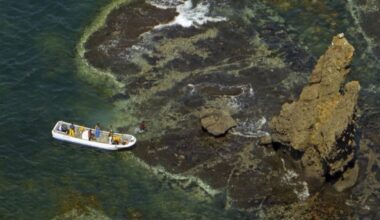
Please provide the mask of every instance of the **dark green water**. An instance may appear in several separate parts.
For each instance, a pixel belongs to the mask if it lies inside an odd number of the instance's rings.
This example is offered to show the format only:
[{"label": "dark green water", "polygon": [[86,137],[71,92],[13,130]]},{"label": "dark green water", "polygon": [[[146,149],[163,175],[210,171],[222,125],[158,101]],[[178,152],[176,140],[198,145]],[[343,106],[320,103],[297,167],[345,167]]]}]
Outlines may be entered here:
[{"label": "dark green water", "polygon": [[50,219],[76,209],[80,211],[88,207],[99,211],[112,219],[125,219],[133,213],[139,213],[146,219],[180,219],[184,218],[205,219],[227,219],[243,217],[235,213],[225,211],[217,201],[200,199],[191,194],[172,186],[169,182],[158,179],[132,160],[125,160],[126,153],[112,153],[85,148],[52,140],[50,131],[56,121],[62,119],[91,125],[98,121],[105,125],[112,116],[112,106],[95,90],[76,78],[75,47],[85,27],[97,13],[100,8],[109,2],[105,0],[62,1],[0,0],[0,175],[0,219]]}]

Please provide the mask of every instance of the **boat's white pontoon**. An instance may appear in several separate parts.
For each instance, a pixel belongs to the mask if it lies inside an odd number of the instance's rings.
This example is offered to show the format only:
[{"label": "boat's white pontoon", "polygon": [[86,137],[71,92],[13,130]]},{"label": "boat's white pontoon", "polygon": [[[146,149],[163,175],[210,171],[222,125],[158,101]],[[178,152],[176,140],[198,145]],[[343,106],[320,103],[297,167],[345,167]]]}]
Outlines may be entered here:
[{"label": "boat's white pontoon", "polygon": [[[113,133],[111,139],[108,131],[101,131],[99,138],[93,138],[89,137],[89,131],[92,131],[92,133],[95,133],[95,129],[89,128],[74,124],[74,134],[75,135],[71,136],[65,132],[66,129],[61,128],[65,128],[69,129],[71,124],[67,122],[62,121],[58,121],[52,130],[52,134],[53,138],[60,140],[79,144],[92,147],[109,150],[115,150],[129,148],[133,146],[137,141],[135,137],[131,135],[127,134]],[[115,142],[119,142],[118,144]]]}]

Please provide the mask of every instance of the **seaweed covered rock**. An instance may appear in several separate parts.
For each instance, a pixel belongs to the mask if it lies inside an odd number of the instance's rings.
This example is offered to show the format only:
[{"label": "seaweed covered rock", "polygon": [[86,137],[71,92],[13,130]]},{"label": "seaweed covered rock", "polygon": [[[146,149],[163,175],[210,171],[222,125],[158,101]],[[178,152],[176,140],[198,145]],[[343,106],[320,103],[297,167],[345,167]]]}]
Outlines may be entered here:
[{"label": "seaweed covered rock", "polygon": [[354,52],[354,48],[346,39],[342,33],[333,38],[332,42],[325,54],[320,57],[310,77],[309,82],[303,89],[298,100],[291,103],[285,103],[282,107],[280,114],[272,119],[270,123],[273,141],[291,147],[296,150],[303,152],[301,160],[306,176],[315,179],[323,180],[324,176],[336,176],[344,171],[348,165],[354,158],[354,153],[355,143],[352,135],[355,129],[354,122],[354,114],[360,88],[359,82],[355,81],[348,82],[344,85],[345,78],[349,72],[349,66]]},{"label": "seaweed covered rock", "polygon": [[207,109],[203,109],[200,114],[201,122],[203,128],[207,130],[207,132],[213,135],[214,136],[220,136],[224,134],[231,128],[237,125],[235,121],[227,112],[220,110],[209,108]]}]

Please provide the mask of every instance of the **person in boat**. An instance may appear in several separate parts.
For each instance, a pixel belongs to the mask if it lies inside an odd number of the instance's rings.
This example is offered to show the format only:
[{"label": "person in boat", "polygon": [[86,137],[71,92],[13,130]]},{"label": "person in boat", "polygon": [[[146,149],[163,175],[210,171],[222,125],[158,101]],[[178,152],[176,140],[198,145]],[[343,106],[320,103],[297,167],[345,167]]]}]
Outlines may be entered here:
[{"label": "person in boat", "polygon": [[121,137],[118,135],[114,135],[112,140],[112,144],[116,144],[117,145],[121,143]]},{"label": "person in boat", "polygon": [[101,132],[100,129],[99,123],[97,123],[95,127],[95,137],[97,141],[100,137]]},{"label": "person in boat", "polygon": [[67,125],[62,123],[61,123],[58,128],[58,132],[59,131],[67,133],[68,132]]},{"label": "person in boat", "polygon": [[90,136],[89,137],[90,134],[90,130],[84,130],[84,132],[82,132],[82,139],[86,140],[90,140],[90,137],[89,139]]},{"label": "person in boat", "polygon": [[112,144],[113,140],[113,133],[112,126],[110,126],[110,130],[108,136],[109,144]]},{"label": "person in boat", "polygon": [[74,137],[75,135],[75,125],[74,127],[73,123],[71,123],[68,131],[68,135]]},{"label": "person in boat", "polygon": [[89,129],[89,140],[92,141],[90,140],[95,140],[96,139],[95,136],[95,131],[93,129]]},{"label": "person in boat", "polygon": [[126,138],[121,138],[121,143],[119,144],[124,145],[125,145],[129,143],[128,139]]},{"label": "person in boat", "polygon": [[86,129],[82,126],[81,125],[78,129],[79,133],[82,134],[83,134],[83,133],[85,130]]}]

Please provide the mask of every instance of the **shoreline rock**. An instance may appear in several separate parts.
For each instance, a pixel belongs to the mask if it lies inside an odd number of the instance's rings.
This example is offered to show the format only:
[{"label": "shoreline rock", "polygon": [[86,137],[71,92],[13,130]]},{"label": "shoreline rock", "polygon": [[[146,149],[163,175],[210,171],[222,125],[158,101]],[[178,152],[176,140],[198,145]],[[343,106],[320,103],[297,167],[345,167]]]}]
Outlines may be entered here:
[{"label": "shoreline rock", "polygon": [[328,176],[333,176],[343,171],[348,164],[355,158],[355,149],[356,145],[352,135],[355,131],[354,119],[360,86],[358,81],[352,81],[343,85],[346,77],[349,72],[349,68],[354,52],[354,48],[349,43],[342,33],[333,38],[332,42],[325,54],[320,57],[310,77],[309,82],[303,89],[298,100],[291,103],[285,103],[282,107],[280,114],[272,119],[270,126],[272,133],[273,142],[277,142],[292,148],[303,153],[301,160],[306,178],[320,181],[324,183],[324,178]]},{"label": "shoreline rock", "polygon": [[202,126],[207,132],[216,137],[226,134],[227,131],[238,124],[236,122],[226,111],[215,109],[210,108],[208,109],[203,109],[200,114],[200,117]]}]

